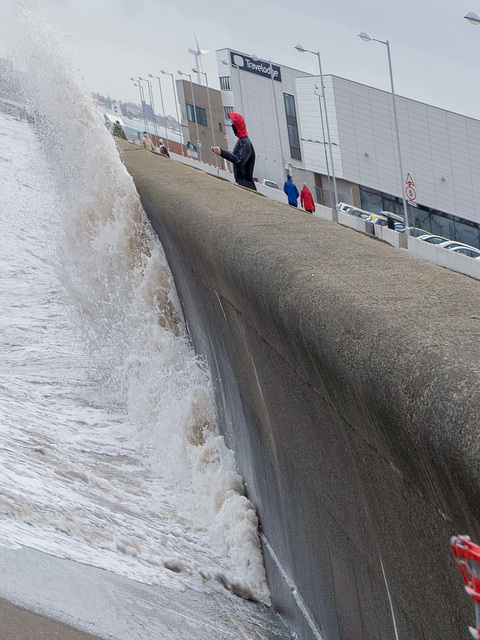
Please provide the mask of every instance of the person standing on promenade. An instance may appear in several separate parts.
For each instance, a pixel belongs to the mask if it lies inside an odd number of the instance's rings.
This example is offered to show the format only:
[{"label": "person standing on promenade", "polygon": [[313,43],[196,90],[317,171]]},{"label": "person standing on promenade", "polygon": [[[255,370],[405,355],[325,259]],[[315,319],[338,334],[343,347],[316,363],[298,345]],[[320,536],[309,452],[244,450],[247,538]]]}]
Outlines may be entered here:
[{"label": "person standing on promenade", "polygon": [[117,120],[114,125],[112,132],[112,136],[120,138],[126,140],[127,140],[127,137],[123,128],[121,125],[119,120]]},{"label": "person standing on promenade", "polygon": [[253,174],[255,162],[255,150],[249,138],[244,119],[240,114],[232,112],[228,114],[232,122],[232,129],[238,140],[232,153],[217,146],[212,147],[213,152],[232,163],[236,183],[242,186],[256,191],[256,187],[253,178]]},{"label": "person standing on promenade", "polygon": [[298,190],[296,186],[293,182],[291,175],[288,175],[283,189],[288,199],[288,204],[294,207],[298,207],[298,200],[299,194]]},{"label": "person standing on promenade", "polygon": [[164,140],[160,138],[159,141],[159,154],[165,156],[170,157],[170,155],[167,147],[165,146],[164,141]]},{"label": "person standing on promenade", "polygon": [[300,194],[300,198],[301,204],[304,208],[307,213],[313,214],[315,211],[315,205],[312,194],[308,187],[306,183],[303,183],[303,187]]},{"label": "person standing on promenade", "polygon": [[395,222],[393,218],[391,216],[390,212],[387,212],[387,227],[392,230],[395,230]]},{"label": "person standing on promenade", "polygon": [[154,147],[152,142],[146,131],[144,131],[142,142],[143,147],[148,150],[154,152]]}]

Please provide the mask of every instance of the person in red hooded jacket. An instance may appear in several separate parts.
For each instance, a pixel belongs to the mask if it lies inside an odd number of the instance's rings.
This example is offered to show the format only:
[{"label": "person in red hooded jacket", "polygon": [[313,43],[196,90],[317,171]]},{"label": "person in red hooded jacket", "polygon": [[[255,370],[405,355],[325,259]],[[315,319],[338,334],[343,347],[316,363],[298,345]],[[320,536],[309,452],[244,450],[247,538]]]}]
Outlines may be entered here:
[{"label": "person in red hooded jacket", "polygon": [[249,138],[244,119],[240,114],[232,112],[228,114],[232,122],[232,129],[238,140],[232,153],[217,146],[212,148],[213,152],[231,162],[233,166],[235,181],[240,185],[256,191],[256,187],[253,178],[253,174],[255,162],[255,150]]},{"label": "person in red hooded jacket", "polygon": [[303,187],[300,194],[300,198],[301,204],[304,208],[306,212],[311,213],[315,212],[315,205],[312,194],[308,187],[306,183],[303,183]]}]

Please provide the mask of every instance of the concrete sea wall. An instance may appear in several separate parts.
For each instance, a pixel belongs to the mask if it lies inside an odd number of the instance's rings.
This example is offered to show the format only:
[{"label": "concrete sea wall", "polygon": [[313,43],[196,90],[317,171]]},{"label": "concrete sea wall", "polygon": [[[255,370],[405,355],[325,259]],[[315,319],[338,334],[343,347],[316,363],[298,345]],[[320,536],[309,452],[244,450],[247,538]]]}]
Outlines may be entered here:
[{"label": "concrete sea wall", "polygon": [[462,640],[474,620],[473,605],[465,594],[449,549],[449,536],[463,532],[480,542],[480,443],[478,423],[480,400],[480,369],[478,362],[480,331],[480,286],[477,281],[415,258],[354,230],[310,216],[189,167],[120,142],[122,157],[135,182],[147,214],[167,253],[197,353],[205,357],[213,373],[220,426],[235,454],[249,494],[258,511],[274,605],[302,639],[345,640]]}]

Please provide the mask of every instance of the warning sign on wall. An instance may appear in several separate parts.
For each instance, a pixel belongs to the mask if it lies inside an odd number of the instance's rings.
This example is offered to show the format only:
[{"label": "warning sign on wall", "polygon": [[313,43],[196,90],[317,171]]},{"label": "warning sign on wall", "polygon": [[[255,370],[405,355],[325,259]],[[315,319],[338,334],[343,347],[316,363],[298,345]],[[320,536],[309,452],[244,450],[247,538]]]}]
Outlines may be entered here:
[{"label": "warning sign on wall", "polygon": [[407,175],[406,182],[405,180],[407,187],[406,185],[405,193],[407,198],[411,201],[415,201],[417,196],[415,188],[415,183],[411,174],[409,172]]}]

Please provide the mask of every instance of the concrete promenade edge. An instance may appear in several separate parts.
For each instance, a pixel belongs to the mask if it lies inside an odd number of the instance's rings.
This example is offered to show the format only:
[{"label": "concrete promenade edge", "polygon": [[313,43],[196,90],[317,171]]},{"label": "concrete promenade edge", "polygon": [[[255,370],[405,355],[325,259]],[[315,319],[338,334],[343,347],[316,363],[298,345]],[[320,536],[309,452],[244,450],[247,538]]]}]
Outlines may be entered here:
[{"label": "concrete promenade edge", "polygon": [[[317,219],[183,165],[161,158],[127,143],[118,142],[123,159],[134,180],[145,209],[166,250],[197,351],[207,358],[214,374],[220,422],[237,455],[239,466],[260,516],[263,531],[322,637],[338,640],[394,639],[394,624],[402,640],[462,639],[473,620],[473,609],[449,551],[449,536],[463,532],[480,541],[480,442],[478,424],[480,401],[480,282],[415,258],[378,241],[333,223]],[[275,603],[303,638],[318,637],[296,612],[271,562],[266,558]]]}]

